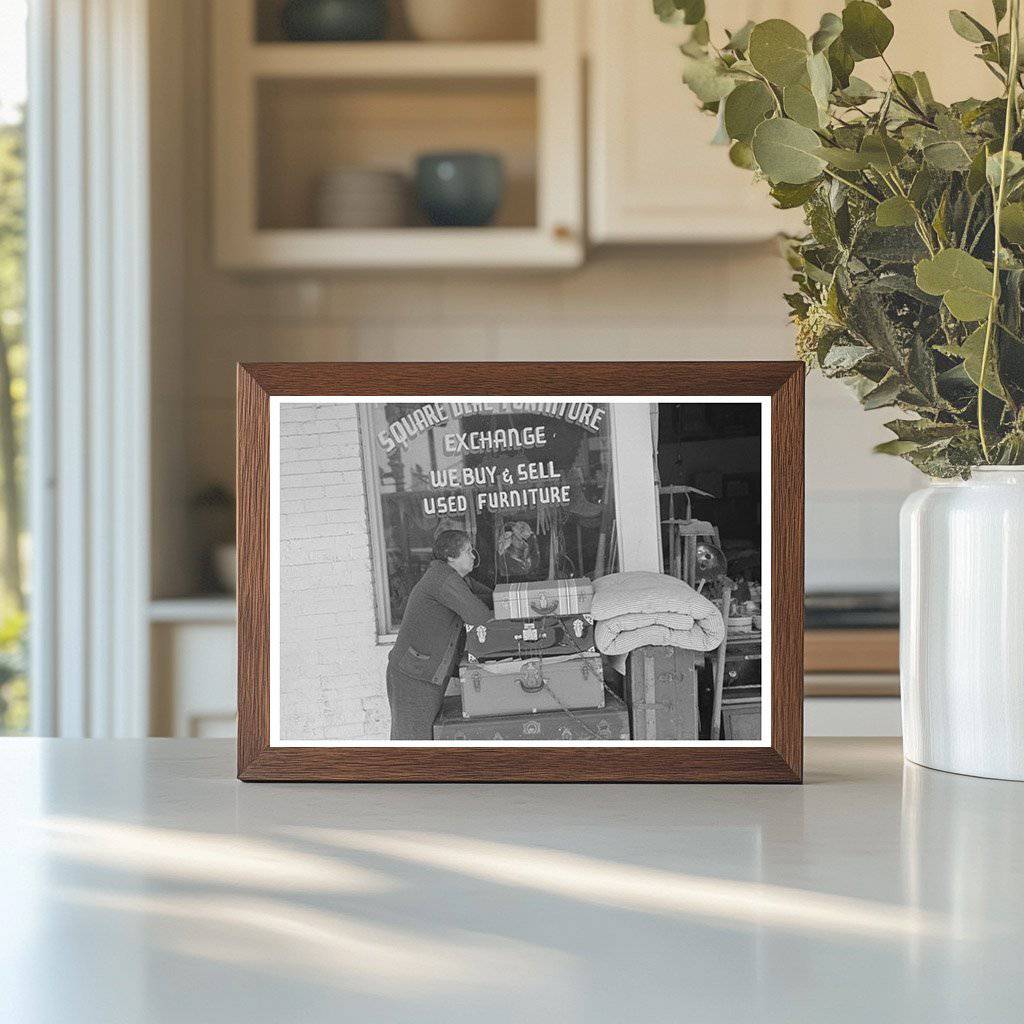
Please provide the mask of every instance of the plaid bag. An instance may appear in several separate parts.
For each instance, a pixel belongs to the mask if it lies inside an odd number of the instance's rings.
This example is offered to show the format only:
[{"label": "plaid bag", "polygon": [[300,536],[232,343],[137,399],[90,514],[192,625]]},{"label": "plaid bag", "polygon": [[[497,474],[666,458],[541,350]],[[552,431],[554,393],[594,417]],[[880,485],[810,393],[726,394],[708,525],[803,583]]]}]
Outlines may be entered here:
[{"label": "plaid bag", "polygon": [[560,615],[589,614],[593,599],[593,583],[588,577],[563,580],[548,580],[496,585],[493,594],[495,619],[527,619],[550,615]]}]

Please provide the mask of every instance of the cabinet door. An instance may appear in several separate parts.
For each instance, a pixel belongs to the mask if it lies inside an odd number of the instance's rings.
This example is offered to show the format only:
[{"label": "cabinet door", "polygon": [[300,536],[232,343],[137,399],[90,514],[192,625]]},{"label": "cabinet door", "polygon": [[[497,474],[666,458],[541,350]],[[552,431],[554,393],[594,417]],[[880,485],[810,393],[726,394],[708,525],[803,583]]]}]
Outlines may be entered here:
[{"label": "cabinet door", "polygon": [[[679,44],[687,38],[689,27],[662,24],[654,14],[650,0],[590,0],[589,163],[590,236],[594,242],[693,242],[759,239],[800,227],[799,211],[780,212],[771,205],[765,183],[753,183],[751,174],[730,164],[726,147],[709,145],[716,129],[715,119],[699,111],[695,99],[682,82]],[[817,26],[821,5],[807,0],[740,0],[710,7],[714,33],[740,27],[747,19],[788,18],[808,32]]]},{"label": "cabinet door", "polygon": [[[798,230],[802,222],[799,211],[777,211],[770,205],[765,184],[753,184],[750,173],[731,166],[725,148],[709,145],[716,128],[714,119],[700,112],[692,95],[682,83],[678,44],[688,36],[688,27],[660,24],[648,0],[590,0],[589,194],[591,239],[596,242],[692,242],[765,238],[784,230]],[[972,95],[983,98],[998,94],[998,83],[973,55],[973,46],[954,34],[943,7],[905,1],[886,10],[897,31],[887,56],[895,68],[928,72],[937,99],[947,102]],[[716,39],[723,28],[738,28],[748,19],[785,18],[810,34],[824,10],[841,11],[842,3],[825,4],[819,0],[739,0],[709,6]],[[990,26],[993,14],[989,0],[970,0],[956,4]],[[859,64],[858,74],[877,83],[888,76],[880,61]]]}]

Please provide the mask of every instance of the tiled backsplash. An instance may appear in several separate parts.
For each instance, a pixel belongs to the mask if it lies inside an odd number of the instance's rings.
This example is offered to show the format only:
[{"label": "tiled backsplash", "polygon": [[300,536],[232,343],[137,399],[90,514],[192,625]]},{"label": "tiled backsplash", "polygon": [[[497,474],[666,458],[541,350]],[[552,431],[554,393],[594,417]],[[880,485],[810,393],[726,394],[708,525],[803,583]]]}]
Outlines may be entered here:
[{"label": "tiled backsplash", "polygon": [[[192,372],[185,399],[190,490],[212,482],[230,482],[233,472],[233,367],[236,360],[289,359],[633,359],[792,358],[792,333],[780,295],[786,285],[786,267],[769,245],[754,249],[646,250],[599,255],[578,271],[545,275],[440,272],[431,274],[380,273],[318,278],[234,278],[209,269],[192,275],[186,343]],[[808,379],[807,456],[808,586],[822,588],[895,586],[896,580],[896,513],[904,495],[914,486],[914,472],[895,460],[871,454],[871,446],[884,437],[884,413],[867,416],[839,383]]]}]

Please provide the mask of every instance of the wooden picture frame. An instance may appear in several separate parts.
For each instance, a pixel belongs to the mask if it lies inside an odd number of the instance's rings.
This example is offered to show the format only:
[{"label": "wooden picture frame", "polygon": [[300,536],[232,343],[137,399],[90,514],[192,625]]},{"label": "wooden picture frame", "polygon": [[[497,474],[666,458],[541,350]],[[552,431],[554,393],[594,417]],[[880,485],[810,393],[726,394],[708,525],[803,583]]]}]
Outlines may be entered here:
[{"label": "wooden picture frame", "polygon": [[[797,783],[802,780],[803,660],[804,368],[800,362],[410,363],[285,363],[239,364],[237,372],[238,716],[238,778],[245,781],[421,781]],[[271,614],[272,400],[415,401],[427,396],[505,396],[510,392],[531,398],[589,396],[641,403],[707,396],[708,402],[759,399],[770,414],[762,452],[768,453],[770,516],[765,518],[770,554],[770,693],[770,735],[755,746],[738,744],[644,745],[458,745],[441,741],[420,745],[322,745],[313,739],[303,745],[276,745],[271,742]]]}]

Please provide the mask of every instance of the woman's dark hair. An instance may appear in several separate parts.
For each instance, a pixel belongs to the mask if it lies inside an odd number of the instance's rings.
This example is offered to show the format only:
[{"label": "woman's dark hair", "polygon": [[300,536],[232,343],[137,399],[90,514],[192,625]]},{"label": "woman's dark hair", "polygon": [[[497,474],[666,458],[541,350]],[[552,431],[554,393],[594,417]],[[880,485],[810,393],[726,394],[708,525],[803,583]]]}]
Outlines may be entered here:
[{"label": "woman's dark hair", "polygon": [[466,544],[471,544],[471,538],[466,532],[461,530],[450,529],[441,531],[435,539],[433,547],[433,555],[436,560],[446,561],[450,558],[457,558],[462,552]]}]

